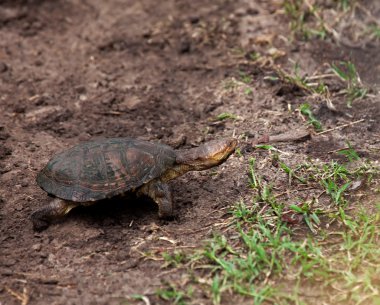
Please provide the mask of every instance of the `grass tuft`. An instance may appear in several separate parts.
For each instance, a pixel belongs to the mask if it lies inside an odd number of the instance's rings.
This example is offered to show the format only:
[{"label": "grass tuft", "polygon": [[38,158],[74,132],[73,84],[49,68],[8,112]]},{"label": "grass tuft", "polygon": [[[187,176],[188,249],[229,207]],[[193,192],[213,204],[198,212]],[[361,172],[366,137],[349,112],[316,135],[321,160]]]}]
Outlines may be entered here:
[{"label": "grass tuft", "polygon": [[[277,199],[282,196],[274,191],[279,187],[268,184],[256,168],[256,159],[250,158],[248,165],[248,175],[247,192],[251,192],[251,202],[241,200],[232,207],[229,218],[222,231],[216,230],[204,246],[186,255],[191,259],[184,259],[185,255],[174,251],[172,255],[164,254],[166,267],[182,268],[188,276],[182,287],[168,284],[156,293],[159,297],[174,304],[186,304],[186,300],[193,304],[198,302],[192,292],[197,291],[208,297],[212,304],[224,304],[232,295],[251,300],[253,304],[308,304],[308,298],[302,290],[309,285],[315,288],[322,298],[321,302],[330,303],[343,302],[350,304],[366,301],[375,301],[378,296],[379,289],[377,284],[380,267],[380,251],[377,246],[380,241],[380,208],[370,211],[361,210],[357,213],[350,213],[349,188],[353,180],[366,176],[378,174],[379,169],[367,161],[355,159],[357,154],[349,145],[349,156],[354,156],[355,166],[340,164],[336,162],[325,163],[307,162],[293,168],[285,164],[278,156],[278,164],[290,178],[289,183],[296,189],[300,186],[318,190],[308,199],[292,197],[283,201]],[[333,225],[334,229],[324,230]]]},{"label": "grass tuft", "polygon": [[346,88],[344,91],[347,97],[347,106],[350,107],[352,106],[352,102],[355,100],[365,98],[369,90],[363,86],[355,66],[352,62],[347,62],[341,61],[336,64],[332,64],[332,70],[340,79],[346,83]]}]

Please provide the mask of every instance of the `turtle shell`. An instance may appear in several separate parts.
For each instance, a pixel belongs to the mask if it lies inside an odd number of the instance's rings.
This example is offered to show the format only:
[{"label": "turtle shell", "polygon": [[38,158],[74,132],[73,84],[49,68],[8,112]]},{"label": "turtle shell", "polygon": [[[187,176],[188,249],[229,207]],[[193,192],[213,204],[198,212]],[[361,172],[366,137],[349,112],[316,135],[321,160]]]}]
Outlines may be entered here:
[{"label": "turtle shell", "polygon": [[37,183],[44,190],[50,194],[63,199],[78,202],[94,201],[112,197],[129,191],[133,191],[144,184],[160,176],[174,165],[176,157],[175,151],[169,146],[127,138],[110,138],[81,143],[65,151],[54,156],[40,172],[37,176]]}]

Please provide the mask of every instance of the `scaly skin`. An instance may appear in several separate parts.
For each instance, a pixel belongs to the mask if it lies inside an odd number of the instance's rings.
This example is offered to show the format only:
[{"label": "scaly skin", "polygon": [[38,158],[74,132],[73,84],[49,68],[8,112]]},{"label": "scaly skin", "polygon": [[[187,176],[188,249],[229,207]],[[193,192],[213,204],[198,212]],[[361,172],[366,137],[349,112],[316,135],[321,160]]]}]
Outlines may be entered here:
[{"label": "scaly skin", "polygon": [[31,215],[34,230],[41,231],[47,228],[53,219],[60,218],[67,214],[71,209],[77,206],[77,204],[69,201],[63,200],[58,198],[54,198],[54,199],[50,201],[48,205],[39,210],[35,212]]},{"label": "scaly skin", "polygon": [[[224,139],[209,142],[204,144],[199,147],[186,150],[180,150],[175,152],[175,163],[164,171],[160,176],[149,181],[136,189],[132,189],[138,196],[145,195],[151,198],[158,204],[159,210],[159,218],[165,218],[173,216],[173,208],[172,195],[169,186],[167,182],[190,171],[198,171],[208,169],[224,162],[231,154],[235,149],[238,142],[234,139]],[[37,231],[45,230],[53,220],[64,216],[73,208],[80,205],[88,206],[96,201],[85,201],[81,202],[76,196],[74,201],[66,200],[58,198],[54,198],[48,205],[37,211],[32,214],[33,227]],[[122,166],[121,160],[113,159],[112,166],[119,165],[114,170],[125,172],[125,170]],[[162,146],[164,150],[171,154],[167,147]],[[70,159],[65,158],[62,161],[70,163]],[[51,174],[50,173],[48,167],[47,174]],[[53,170],[52,174],[56,174]],[[145,142],[138,142],[144,144]]]},{"label": "scaly skin", "polygon": [[237,146],[237,139],[222,139],[208,142],[198,147],[190,149],[176,151],[176,165],[169,169],[162,175],[161,180],[167,182],[188,172],[189,171],[199,171],[208,169],[221,164],[230,156]]}]

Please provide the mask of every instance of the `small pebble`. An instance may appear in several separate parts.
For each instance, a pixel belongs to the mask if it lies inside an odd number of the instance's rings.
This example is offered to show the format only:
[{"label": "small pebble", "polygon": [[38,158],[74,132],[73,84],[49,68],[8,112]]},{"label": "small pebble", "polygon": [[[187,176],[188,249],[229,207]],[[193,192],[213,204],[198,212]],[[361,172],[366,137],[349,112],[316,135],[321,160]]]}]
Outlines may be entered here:
[{"label": "small pebble", "polygon": [[36,243],[38,244],[35,244],[32,246],[32,250],[39,252],[42,248],[42,247],[41,243]]},{"label": "small pebble", "polygon": [[22,105],[16,105],[14,108],[14,112],[17,113],[25,113],[26,109],[26,107]]},{"label": "small pebble", "polygon": [[19,203],[20,204],[16,204],[14,207],[14,208],[16,211],[20,211],[23,210],[23,205]]},{"label": "small pebble", "polygon": [[9,134],[6,130],[4,126],[0,126],[0,140],[6,140],[8,139],[10,135]]},{"label": "small pebble", "polygon": [[34,64],[38,67],[43,66],[44,62],[41,60],[37,59]]},{"label": "small pebble", "polygon": [[21,186],[24,187],[28,187],[29,185],[29,183],[27,179],[23,179],[22,181],[21,179]]},{"label": "small pebble", "polygon": [[16,260],[12,258],[6,258],[2,260],[2,265],[8,267],[10,267],[16,264]]},{"label": "small pebble", "polygon": [[54,254],[50,253],[47,257],[49,262],[54,263],[56,259]]},{"label": "small pebble", "polygon": [[179,49],[180,50],[178,50],[180,54],[189,53],[191,50],[191,42],[188,40],[183,40],[180,42]]},{"label": "small pebble", "polygon": [[259,11],[256,9],[252,8],[248,8],[246,12],[248,15],[255,15],[259,14]]},{"label": "small pebble", "polygon": [[8,67],[5,63],[1,62],[0,63],[0,73],[3,73],[7,71],[8,69]]},{"label": "small pebble", "polygon": [[75,91],[79,94],[85,94],[86,92],[86,87],[82,85],[79,85],[75,87]]},{"label": "small pebble", "polygon": [[1,275],[5,276],[9,276],[13,275],[13,271],[12,270],[8,268],[3,268],[5,269],[1,269]]},{"label": "small pebble", "polygon": [[199,22],[200,20],[199,16],[193,15],[195,16],[191,16],[190,18],[190,22],[193,24],[195,24]]},{"label": "small pebble", "polygon": [[8,172],[12,170],[12,168],[10,164],[5,165],[3,168],[0,168],[0,174],[3,174]]},{"label": "small pebble", "polygon": [[235,11],[235,15],[238,17],[241,17],[246,15],[246,9],[241,7],[239,8]]}]

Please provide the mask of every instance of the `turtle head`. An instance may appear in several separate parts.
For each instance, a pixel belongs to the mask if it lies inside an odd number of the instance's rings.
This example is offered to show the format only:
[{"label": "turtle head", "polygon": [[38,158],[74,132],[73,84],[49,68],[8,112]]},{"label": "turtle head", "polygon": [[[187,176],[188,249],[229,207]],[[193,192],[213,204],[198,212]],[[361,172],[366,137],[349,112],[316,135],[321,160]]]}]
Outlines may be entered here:
[{"label": "turtle head", "polygon": [[201,146],[187,150],[182,150],[177,153],[176,163],[181,166],[185,166],[189,170],[204,170],[218,165],[222,163],[232,154],[235,149],[237,145],[237,140],[232,138],[224,139],[214,140],[201,145]]}]

